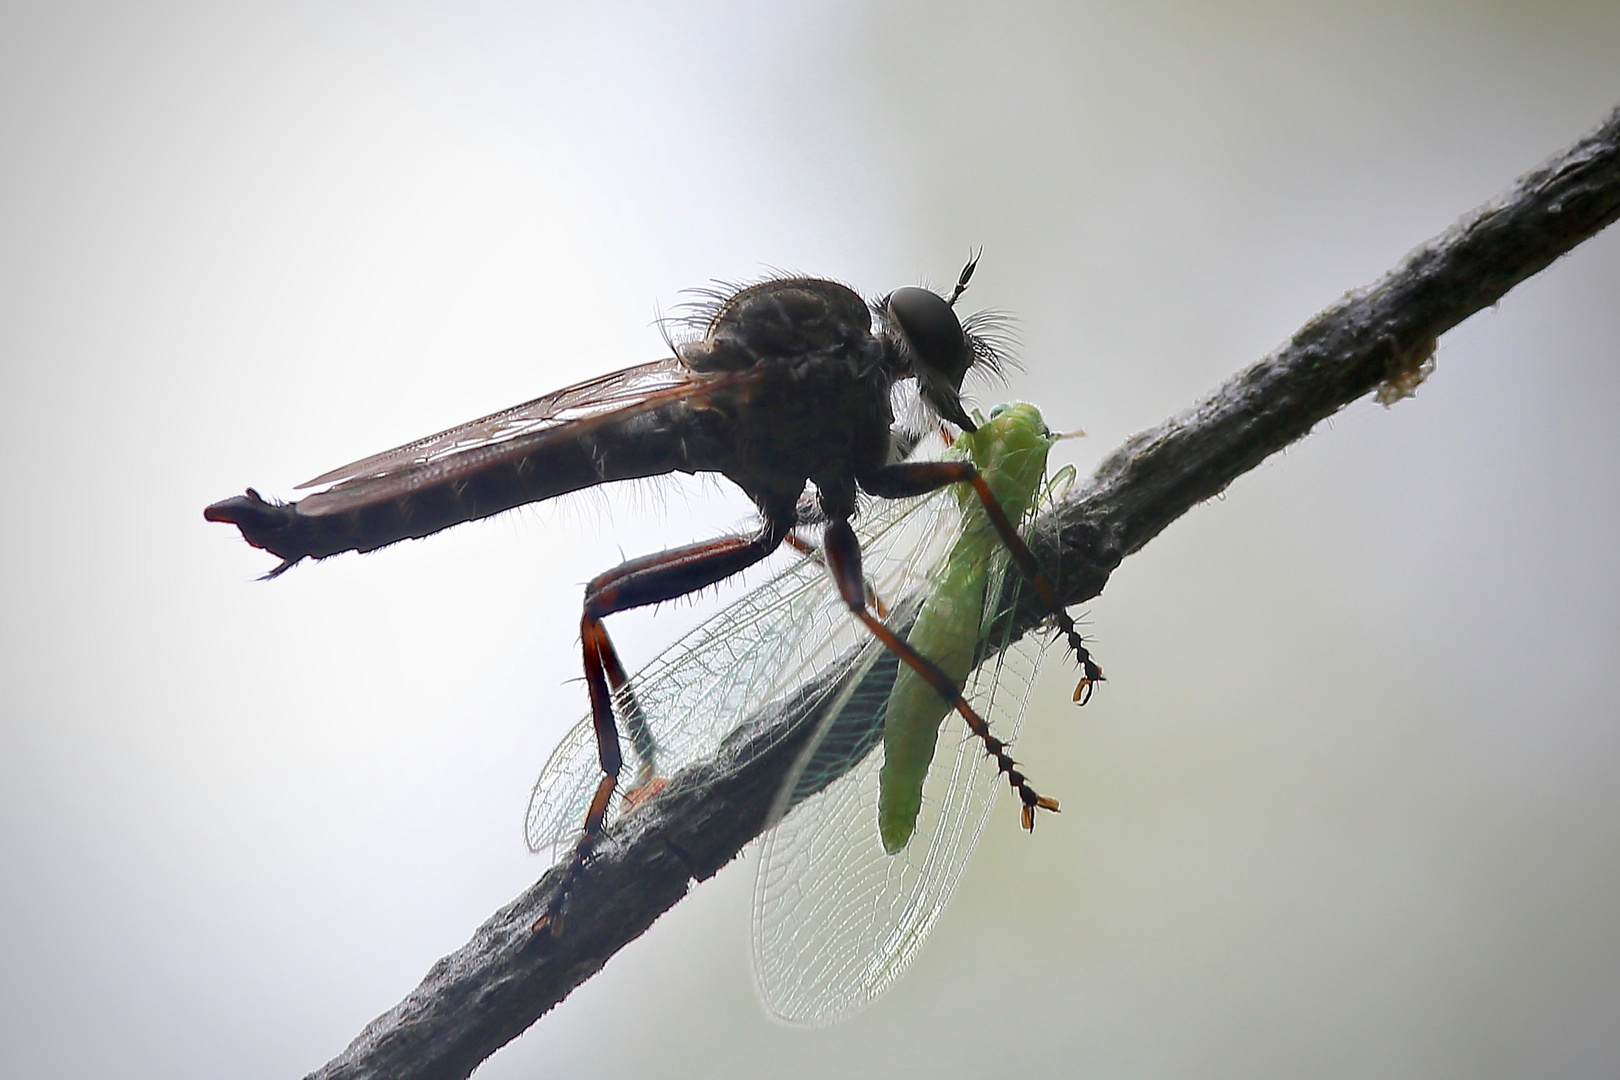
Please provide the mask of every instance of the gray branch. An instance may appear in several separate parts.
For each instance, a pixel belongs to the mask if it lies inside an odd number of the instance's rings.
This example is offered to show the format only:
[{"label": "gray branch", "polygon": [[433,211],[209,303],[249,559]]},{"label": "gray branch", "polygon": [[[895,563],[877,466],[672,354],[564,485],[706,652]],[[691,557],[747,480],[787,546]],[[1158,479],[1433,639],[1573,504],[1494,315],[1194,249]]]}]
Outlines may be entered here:
[{"label": "gray branch", "polygon": [[[1044,566],[1059,567],[1058,589],[1067,604],[1098,596],[1114,568],[1189,509],[1224,490],[1235,478],[1307,434],[1317,423],[1371,391],[1387,402],[1408,393],[1427,372],[1439,336],[1620,217],[1620,112],[1617,108],[1600,127],[1416,250],[1375,284],[1347,295],[1304,326],[1292,340],[1178,416],[1131,438],[1102,464],[1090,480],[1041,521],[1033,545]],[[659,796],[612,828],[568,900],[561,934],[536,926],[551,900],[560,873],[554,869],[478,929],[469,943],[437,963],[405,1000],[369,1024],[346,1050],[312,1078],[461,1078],[559,1002],[684,896],[693,883],[711,877],[764,828],[774,798],[814,725],[825,686],[845,673],[835,669],[743,725],[713,756],[685,771]]]}]

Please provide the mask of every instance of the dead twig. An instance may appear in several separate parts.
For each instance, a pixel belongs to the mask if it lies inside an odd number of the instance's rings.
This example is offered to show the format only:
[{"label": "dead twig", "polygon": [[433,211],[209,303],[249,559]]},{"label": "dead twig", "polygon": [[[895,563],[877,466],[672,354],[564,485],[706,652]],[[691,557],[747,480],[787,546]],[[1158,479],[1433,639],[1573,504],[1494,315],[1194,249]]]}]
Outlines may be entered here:
[{"label": "dead twig", "polygon": [[[1040,522],[1033,547],[1045,566],[1059,568],[1059,592],[1069,604],[1099,595],[1113,569],[1187,510],[1224,490],[1235,478],[1308,433],[1317,423],[1371,391],[1387,402],[1409,393],[1431,366],[1437,338],[1620,217],[1620,113],[1617,108],[1600,127],[1413,252],[1379,281],[1346,296],[1305,325],[1289,342],[1187,410],[1124,443],[1089,480]],[[762,830],[780,782],[813,724],[817,686],[809,686],[745,724],[714,756],[683,773],[671,787],[612,830],[572,893],[563,934],[535,929],[559,876],[555,869],[480,927],[467,945],[437,963],[408,998],[369,1024],[346,1050],[311,1078],[460,1078],[539,1018],[685,895],[692,882],[712,876]]]}]

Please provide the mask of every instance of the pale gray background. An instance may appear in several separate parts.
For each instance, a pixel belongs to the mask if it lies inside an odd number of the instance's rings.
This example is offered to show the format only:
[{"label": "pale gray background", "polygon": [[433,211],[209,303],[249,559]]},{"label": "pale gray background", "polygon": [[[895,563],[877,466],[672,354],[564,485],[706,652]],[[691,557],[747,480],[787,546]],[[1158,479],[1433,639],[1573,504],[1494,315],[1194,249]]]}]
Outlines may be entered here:
[{"label": "pale gray background", "polygon": [[[785,267],[841,278],[868,292],[952,278],[971,245],[987,251],[969,302],[1019,314],[1028,370],[1007,389],[1093,437],[1064,451],[1083,467],[1276,345],[1318,310],[1596,123],[1620,97],[1620,4],[1531,2],[695,5],[9,5],[0,20],[0,389],[6,467],[0,713],[0,1076],[292,1078],[320,1064],[542,870],[520,840],[527,789],[556,736],[584,710],[576,657],[580,584],[618,558],[721,530],[747,517],[743,501],[712,483],[605,493],[254,584],[270,560],[201,518],[202,505],[253,484],[274,495],[326,467],[662,351],[651,319],[693,285]],[[1599,1077],[1620,1074],[1620,569],[1613,551],[1620,518],[1620,231],[1589,244],[1442,341],[1435,378],[1392,411],[1361,402],[1131,558],[1087,615],[1110,680],[1082,713],[1065,704],[1070,672],[1049,671],[1020,753],[1065,811],[1027,838],[1004,800],[963,888],[909,977],[856,1021],[810,1034],[772,1026],[753,1004],[745,955],[750,861],[706,884],[480,1076]],[[680,605],[613,626],[631,659],[645,660],[700,612]]]}]

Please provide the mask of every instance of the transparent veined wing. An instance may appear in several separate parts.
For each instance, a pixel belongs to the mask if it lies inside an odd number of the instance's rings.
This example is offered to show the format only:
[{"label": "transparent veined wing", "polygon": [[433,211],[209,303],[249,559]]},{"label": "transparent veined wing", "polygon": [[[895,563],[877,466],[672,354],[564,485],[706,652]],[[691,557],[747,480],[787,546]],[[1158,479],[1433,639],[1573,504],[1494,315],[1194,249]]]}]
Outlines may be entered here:
[{"label": "transparent veined wing", "polygon": [[[682,637],[632,677],[615,699],[625,757],[625,777],[668,779],[695,760],[708,754],[741,722],[842,659],[863,670],[881,650],[847,612],[818,557],[801,555],[744,597]],[[864,507],[856,523],[868,580],[876,595],[886,600],[917,593],[954,534],[956,513],[950,492],[936,492],[922,498],[874,501]],[[565,735],[544,766],[532,792],[524,826],[529,849],[546,853],[574,843],[600,776],[593,727],[588,713]]]},{"label": "transparent veined wing", "polygon": [[[765,836],[754,890],[752,944],[753,972],[759,996],[770,1014],[789,1024],[813,1026],[837,1022],[865,1008],[902,976],[933,928],[965,870],[1004,782],[981,745],[953,715],[949,717],[924,784],[922,810],[910,843],[893,856],[884,851],[877,816],[883,726],[898,659],[884,653],[807,748],[779,803],[780,821]],[[1004,557],[991,566],[978,663],[962,687],[965,698],[1010,743],[1019,732],[1047,639],[1036,632],[1014,641],[996,637],[1025,583]],[[914,618],[915,599],[905,617]]]}]

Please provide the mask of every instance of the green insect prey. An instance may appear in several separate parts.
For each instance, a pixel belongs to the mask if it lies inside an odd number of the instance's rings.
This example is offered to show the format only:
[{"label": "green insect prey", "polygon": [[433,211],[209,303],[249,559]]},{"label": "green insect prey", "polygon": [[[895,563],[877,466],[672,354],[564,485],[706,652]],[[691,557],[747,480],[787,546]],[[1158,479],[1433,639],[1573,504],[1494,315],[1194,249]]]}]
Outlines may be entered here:
[{"label": "green insect prey", "polygon": [[[965,525],[943,562],[936,589],[927,597],[906,640],[960,686],[972,671],[980,645],[980,628],[993,569],[1006,550],[972,489],[963,485],[955,490]],[[885,850],[893,855],[911,839],[921,806],[924,782],[935,752],[940,726],[953,707],[910,668],[900,667],[886,707],[878,812],[879,830]],[[998,407],[976,431],[962,433],[955,448],[972,459],[1010,520],[1017,522],[1029,512],[1044,478],[1048,453],[1055,441],[1034,405],[1016,403]]]}]

